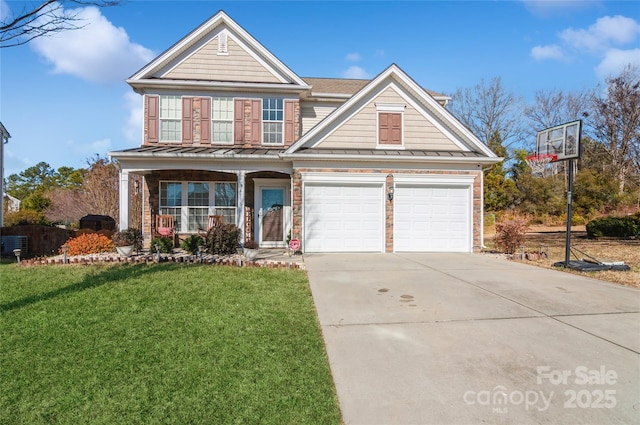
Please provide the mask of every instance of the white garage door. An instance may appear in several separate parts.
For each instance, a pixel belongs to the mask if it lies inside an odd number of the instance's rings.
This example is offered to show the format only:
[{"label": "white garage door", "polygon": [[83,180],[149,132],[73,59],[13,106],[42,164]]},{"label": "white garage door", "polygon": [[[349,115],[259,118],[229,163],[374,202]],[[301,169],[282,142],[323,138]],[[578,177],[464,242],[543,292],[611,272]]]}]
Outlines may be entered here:
[{"label": "white garage door", "polygon": [[399,186],[395,188],[394,207],[394,250],[400,252],[412,251],[425,252],[471,252],[470,186],[415,186]]},{"label": "white garage door", "polygon": [[306,252],[384,252],[384,218],[383,209],[384,205],[382,184],[365,185],[361,184],[355,185],[316,183],[306,183],[304,191],[304,243]]}]

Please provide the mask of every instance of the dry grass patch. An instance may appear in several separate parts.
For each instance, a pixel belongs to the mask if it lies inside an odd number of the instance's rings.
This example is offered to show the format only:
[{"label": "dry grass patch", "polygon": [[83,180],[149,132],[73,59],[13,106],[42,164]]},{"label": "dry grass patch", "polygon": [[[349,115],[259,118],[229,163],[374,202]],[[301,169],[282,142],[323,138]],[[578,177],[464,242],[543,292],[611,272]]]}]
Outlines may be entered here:
[{"label": "dry grass patch", "polygon": [[[640,288],[640,240],[603,238],[594,240],[587,238],[585,226],[574,226],[572,230],[571,247],[584,252],[586,256],[575,250],[578,259],[587,258],[586,255],[601,260],[608,260],[623,261],[632,268],[627,272],[619,271],[580,272],[567,269],[568,272],[589,276],[598,279]],[[558,269],[552,265],[559,261],[565,261],[565,240],[566,236],[564,227],[532,226],[527,233],[525,241],[526,251],[537,251],[541,247],[545,252],[548,246],[549,258],[533,261],[526,261],[540,266]],[[492,247],[493,236],[490,230],[485,235],[488,247]],[[572,259],[577,258],[572,255]]]}]

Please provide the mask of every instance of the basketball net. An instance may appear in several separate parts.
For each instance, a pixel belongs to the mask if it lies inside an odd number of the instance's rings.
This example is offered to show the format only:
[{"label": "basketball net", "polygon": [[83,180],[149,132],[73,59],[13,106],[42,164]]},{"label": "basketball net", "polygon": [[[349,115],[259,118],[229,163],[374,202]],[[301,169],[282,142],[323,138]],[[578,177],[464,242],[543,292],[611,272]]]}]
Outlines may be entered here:
[{"label": "basketball net", "polygon": [[532,155],[525,158],[525,160],[532,170],[532,175],[538,177],[543,177],[545,169],[547,168],[549,164],[557,160],[557,155],[549,154],[544,154],[540,155]]}]

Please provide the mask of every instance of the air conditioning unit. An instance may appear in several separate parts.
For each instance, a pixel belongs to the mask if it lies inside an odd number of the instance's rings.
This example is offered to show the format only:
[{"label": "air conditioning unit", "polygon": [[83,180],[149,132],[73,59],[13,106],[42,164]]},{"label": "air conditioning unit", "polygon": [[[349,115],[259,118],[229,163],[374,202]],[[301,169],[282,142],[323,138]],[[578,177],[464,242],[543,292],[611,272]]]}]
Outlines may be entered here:
[{"label": "air conditioning unit", "polygon": [[27,236],[3,235],[1,238],[1,255],[13,255],[13,249],[21,249],[23,254],[27,253]]}]

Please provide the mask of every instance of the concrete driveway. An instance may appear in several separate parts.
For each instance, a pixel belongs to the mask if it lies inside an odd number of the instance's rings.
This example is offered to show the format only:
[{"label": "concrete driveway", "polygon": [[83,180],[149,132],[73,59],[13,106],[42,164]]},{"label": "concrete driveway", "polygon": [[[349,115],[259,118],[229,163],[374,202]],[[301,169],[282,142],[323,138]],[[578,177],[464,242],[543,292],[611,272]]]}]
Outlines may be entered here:
[{"label": "concrete driveway", "polygon": [[580,276],[535,267],[477,254],[312,254],[304,256],[345,424],[640,424],[640,291]]}]

